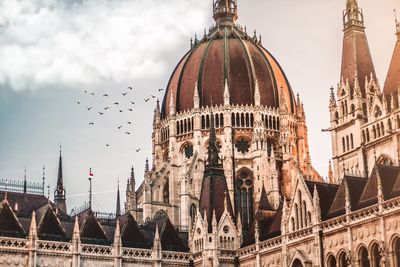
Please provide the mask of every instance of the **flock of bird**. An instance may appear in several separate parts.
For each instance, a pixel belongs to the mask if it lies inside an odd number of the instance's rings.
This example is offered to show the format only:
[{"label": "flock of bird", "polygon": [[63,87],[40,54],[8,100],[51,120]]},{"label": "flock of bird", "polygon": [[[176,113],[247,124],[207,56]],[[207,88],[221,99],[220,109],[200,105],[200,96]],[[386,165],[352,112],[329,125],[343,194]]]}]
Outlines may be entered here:
[{"label": "flock of bird", "polygon": [[[105,93],[97,95],[95,92],[89,92],[88,90],[84,90],[82,93],[91,97],[95,97],[99,96],[104,99],[109,100],[109,105],[104,106],[95,112],[97,112],[98,116],[102,117],[108,112],[114,109],[120,114],[127,112],[134,112],[135,101],[129,101],[127,109],[122,108],[123,104],[122,101],[116,101],[116,98],[113,99],[111,93]],[[126,135],[131,135],[132,131],[133,121],[128,121],[123,123],[117,127],[117,130]],[[96,109],[93,105],[83,105],[82,101],[77,99],[76,104],[80,105],[85,107],[85,111],[92,112]],[[126,97],[131,94],[134,90],[132,86],[129,86],[128,88],[119,94],[123,97]],[[150,100],[158,98],[153,94],[148,97],[143,99],[145,103],[148,103]],[[90,126],[95,126],[95,121],[91,121],[87,124]],[[141,148],[134,148],[137,153],[141,151]],[[108,143],[104,145],[107,147],[111,147],[111,144]],[[164,91],[164,89],[158,89],[158,93]]]}]

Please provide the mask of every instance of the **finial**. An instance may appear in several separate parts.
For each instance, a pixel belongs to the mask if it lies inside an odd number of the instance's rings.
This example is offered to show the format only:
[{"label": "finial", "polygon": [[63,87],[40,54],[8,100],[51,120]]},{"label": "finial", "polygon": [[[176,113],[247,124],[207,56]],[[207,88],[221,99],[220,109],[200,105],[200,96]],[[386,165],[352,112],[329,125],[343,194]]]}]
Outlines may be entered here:
[{"label": "finial", "polygon": [[149,160],[150,159],[146,158],[145,165],[145,172],[149,172],[150,168],[149,170]]}]

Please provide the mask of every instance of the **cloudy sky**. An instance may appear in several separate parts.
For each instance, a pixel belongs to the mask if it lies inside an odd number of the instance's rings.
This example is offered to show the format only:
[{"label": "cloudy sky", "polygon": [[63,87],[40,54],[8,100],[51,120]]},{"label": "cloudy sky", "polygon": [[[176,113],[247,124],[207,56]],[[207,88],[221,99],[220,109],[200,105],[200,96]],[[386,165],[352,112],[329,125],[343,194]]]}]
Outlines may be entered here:
[{"label": "cloudy sky", "polygon": [[[147,103],[142,100],[152,94],[162,98],[162,92],[158,92],[158,88],[164,88],[176,64],[189,48],[190,39],[196,33],[200,34],[213,23],[211,16],[211,0],[1,0],[0,5],[0,179],[22,179],[26,167],[29,181],[41,181],[42,166],[46,165],[46,179],[53,189],[56,182],[59,144],[63,147],[64,173],[69,209],[79,205],[87,199],[88,183],[87,178],[88,168],[92,167],[96,176],[94,184],[95,209],[113,212],[115,205],[115,192],[120,178],[123,191],[131,164],[135,167],[138,182],[142,181],[145,158],[151,156],[152,115],[155,103],[153,99]],[[342,11],[346,0],[239,0],[239,23],[262,34],[264,46],[273,53],[284,69],[295,92],[299,92],[306,109],[313,166],[326,177],[328,161],[331,156],[330,136],[320,130],[329,126],[328,99],[330,86],[338,83],[340,74],[342,31]],[[400,2],[396,0],[359,0],[365,14],[368,38],[376,69],[382,86],[384,82],[395,41],[393,9],[400,9]],[[111,104],[116,101],[120,102],[121,109],[127,110],[135,101],[134,111],[121,113]],[[107,106],[113,106],[113,110],[102,116],[97,113]],[[135,89],[125,97],[121,95],[130,85]],[[99,96],[105,93],[112,95],[110,99]],[[95,96],[83,93],[84,90],[94,92]],[[116,130],[122,124],[124,131]],[[95,126],[88,126],[89,122],[94,122]],[[88,112],[85,107],[93,107]],[[128,136],[125,131],[133,133]]]}]

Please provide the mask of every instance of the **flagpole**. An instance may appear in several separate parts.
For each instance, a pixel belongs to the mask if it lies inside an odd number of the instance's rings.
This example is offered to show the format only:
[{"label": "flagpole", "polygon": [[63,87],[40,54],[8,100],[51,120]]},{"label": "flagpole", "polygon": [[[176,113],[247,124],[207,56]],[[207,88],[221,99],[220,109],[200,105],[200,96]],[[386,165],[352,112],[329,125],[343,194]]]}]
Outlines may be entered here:
[{"label": "flagpole", "polygon": [[88,178],[90,186],[89,189],[89,207],[91,211],[92,209],[92,172],[90,167],[89,178]]}]

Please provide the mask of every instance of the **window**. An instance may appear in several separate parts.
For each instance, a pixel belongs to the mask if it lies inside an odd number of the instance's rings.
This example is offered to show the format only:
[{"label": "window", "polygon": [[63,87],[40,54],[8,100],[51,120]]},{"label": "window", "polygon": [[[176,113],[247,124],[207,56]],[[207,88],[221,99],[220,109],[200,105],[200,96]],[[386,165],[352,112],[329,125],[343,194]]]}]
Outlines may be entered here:
[{"label": "window", "polygon": [[241,215],[242,222],[244,227],[249,227],[253,220],[253,179],[252,174],[248,169],[243,169],[239,171],[235,181],[235,196],[236,206],[238,211]]},{"label": "window", "polygon": [[371,267],[370,265],[370,261],[368,257],[368,252],[366,248],[364,247],[362,247],[359,252],[359,259],[360,267]]}]

